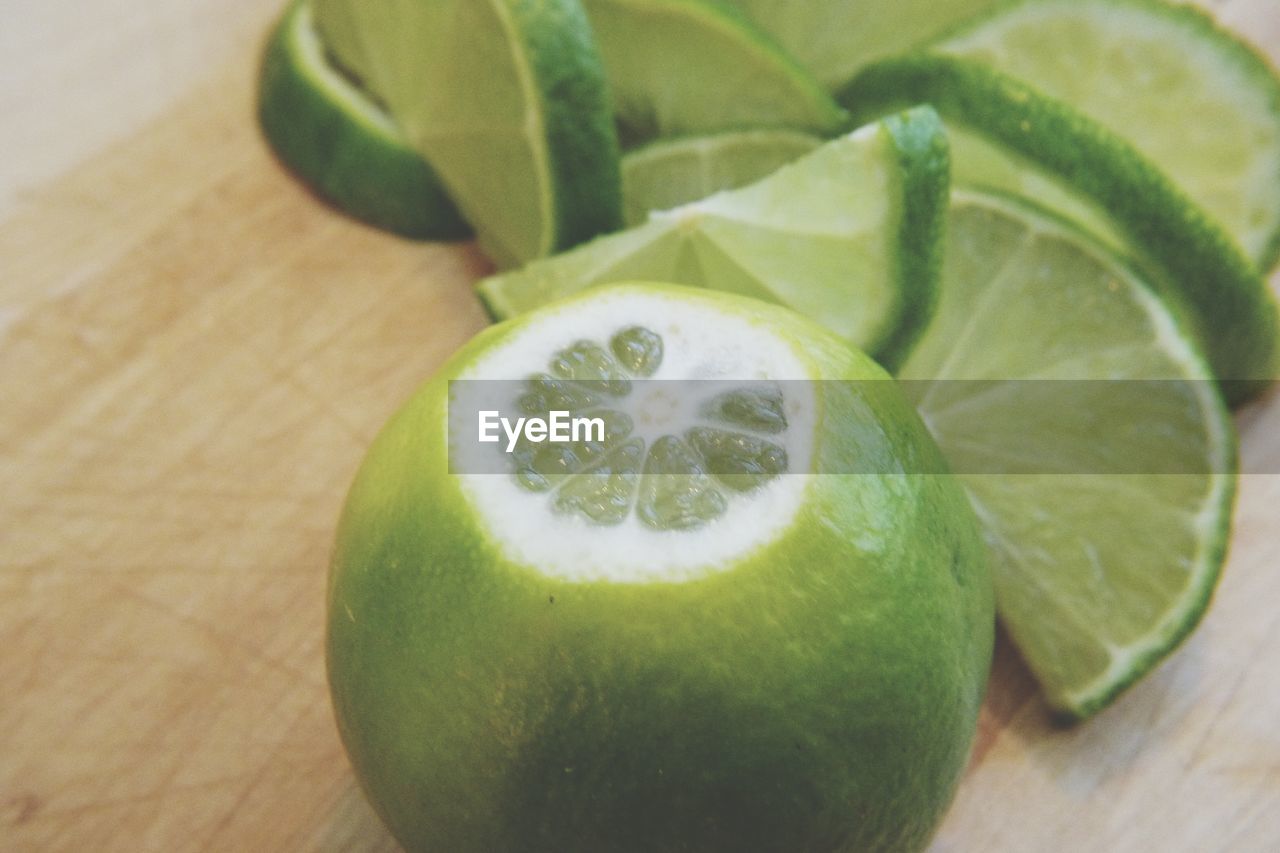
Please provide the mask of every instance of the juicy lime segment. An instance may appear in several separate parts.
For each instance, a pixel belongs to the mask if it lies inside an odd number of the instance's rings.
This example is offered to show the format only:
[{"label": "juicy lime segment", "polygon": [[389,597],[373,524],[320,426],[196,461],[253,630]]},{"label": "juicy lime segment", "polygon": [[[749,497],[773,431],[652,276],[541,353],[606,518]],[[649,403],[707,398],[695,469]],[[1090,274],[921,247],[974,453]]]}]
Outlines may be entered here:
[{"label": "juicy lime segment", "polygon": [[922,107],[863,128],[819,148],[754,184],[652,215],[645,225],[599,239],[578,249],[481,282],[478,291],[497,318],[512,316],[591,286],[641,277],[737,293],[792,307],[888,364],[903,357],[932,310],[949,181],[946,139],[935,113]]},{"label": "juicy lime segment", "polygon": [[782,166],[810,152],[824,142],[821,138],[806,133],[784,130],[752,130],[657,141],[626,154],[622,161],[622,178],[625,220],[628,226],[640,225],[652,211],[668,209],[699,200],[722,190],[736,189],[764,178]]},{"label": "juicy lime segment", "polygon": [[511,266],[564,248],[619,225],[621,214],[618,150],[603,74],[587,20],[576,0],[529,3],[512,0],[464,0],[399,2],[354,0],[316,0],[317,25],[341,63],[385,103],[409,143],[433,166],[476,231],[482,246],[500,266]]},{"label": "juicy lime segment", "polygon": [[633,142],[673,136],[756,127],[785,127],[833,134],[844,125],[846,115],[819,83],[778,46],[723,4],[706,0],[583,0],[607,71],[615,109],[625,139]]},{"label": "juicy lime segment", "polygon": [[1073,227],[1020,202],[960,192],[952,209],[939,315],[901,372],[918,409],[969,493],[992,555],[999,613],[1054,708],[1078,718],[1095,712],[1158,663],[1195,626],[1209,599],[1224,557],[1234,490],[1235,432],[1197,347],[1146,283],[1116,256]]},{"label": "juicy lime segment", "polygon": [[409,237],[431,239],[458,239],[471,233],[436,176],[420,155],[405,143],[397,127],[378,103],[330,64],[315,30],[311,0],[294,0],[268,42],[260,75],[258,114],[265,135],[280,159],[315,191],[347,213],[363,221]]},{"label": "juicy lime segment", "polygon": [[1268,269],[1280,252],[1280,82],[1265,60],[1199,10],[1156,0],[1023,0],[965,26],[930,49],[989,64],[1077,108],[1130,143],[1163,172],[1236,240],[1248,257]]}]

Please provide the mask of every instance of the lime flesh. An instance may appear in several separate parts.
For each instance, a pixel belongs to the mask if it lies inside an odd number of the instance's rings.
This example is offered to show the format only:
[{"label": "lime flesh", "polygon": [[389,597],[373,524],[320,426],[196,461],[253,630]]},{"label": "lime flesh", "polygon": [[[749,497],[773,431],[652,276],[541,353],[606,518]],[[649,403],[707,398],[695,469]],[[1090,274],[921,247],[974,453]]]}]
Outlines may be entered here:
[{"label": "lime flesh", "polygon": [[941,302],[935,321],[900,373],[925,420],[970,495],[992,555],[1000,616],[1055,709],[1076,719],[1094,713],[1153,667],[1194,627],[1207,604],[1224,558],[1234,491],[1235,431],[1196,345],[1146,283],[1115,255],[1075,228],[1020,201],[961,192],[952,209]]}]

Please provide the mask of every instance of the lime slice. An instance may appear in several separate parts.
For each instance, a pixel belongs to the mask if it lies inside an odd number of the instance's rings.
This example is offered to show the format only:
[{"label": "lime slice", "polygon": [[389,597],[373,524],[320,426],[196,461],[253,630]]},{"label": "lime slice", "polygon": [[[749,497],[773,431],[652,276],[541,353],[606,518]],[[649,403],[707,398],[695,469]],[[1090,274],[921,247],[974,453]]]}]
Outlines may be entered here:
[{"label": "lime slice", "polygon": [[339,61],[383,101],[411,146],[427,158],[476,232],[482,247],[500,266],[514,265],[562,249],[621,225],[619,154],[604,77],[585,16],[576,0],[548,0],[536,3],[505,0],[418,0],[396,3],[361,0],[315,0],[317,27]]},{"label": "lime slice", "polygon": [[1197,347],[1165,305],[1130,267],[1076,228],[1019,202],[958,191],[949,219],[948,246],[938,315],[900,373],[923,418],[968,490],[992,554],[999,614],[1054,708],[1074,718],[1089,716],[1152,668],[1192,630],[1207,605],[1225,554],[1234,489],[1235,439],[1233,426]]},{"label": "lime slice", "polygon": [[329,64],[314,28],[310,0],[297,0],[288,9],[267,43],[259,81],[259,118],[266,138],[283,163],[315,192],[355,218],[408,237],[443,240],[460,239],[471,233],[437,178],[419,154],[407,146],[387,114],[374,100]]},{"label": "lime slice", "polygon": [[841,130],[847,117],[817,81],[778,46],[733,10],[716,0],[583,0],[605,65],[624,139],[631,143],[673,136],[762,127],[785,127],[827,134]]},{"label": "lime slice", "polygon": [[[327,669],[338,727],[362,786],[405,849],[474,853],[498,851],[671,851],[922,850],[950,800],[969,754],[993,645],[993,595],[978,526],[955,477],[901,472],[944,465],[937,449],[894,381],[872,361],[792,311],[726,293],[629,283],[594,290],[486,329],[446,363],[380,432],[351,490],[337,535],[328,594]],[[521,420],[554,410],[609,422],[597,440],[534,439],[508,453],[505,442],[483,443],[465,401],[476,388],[494,417]],[[840,475],[831,464],[852,458],[878,460],[874,471]]]},{"label": "lime slice", "polygon": [[962,27],[930,50],[987,63],[1074,107],[1122,137],[1160,169],[1235,239],[1246,255],[1266,270],[1280,254],[1280,82],[1265,60],[1199,10],[1155,0],[1024,0]]},{"label": "lime slice", "polygon": [[510,317],[591,286],[629,279],[651,279],[738,293],[790,306],[890,365],[899,362],[927,321],[933,306],[948,188],[947,147],[937,114],[922,107],[863,128],[819,148],[755,184],[653,215],[645,225],[598,239],[578,249],[481,282],[478,292],[496,318]]},{"label": "lime slice", "polygon": [[764,129],[658,141],[625,155],[622,162],[624,217],[628,225],[641,224],[651,211],[668,209],[704,198],[722,190],[739,188],[765,177],[784,165],[811,151],[823,142],[820,138],[800,132]]},{"label": "lime slice", "polygon": [[834,90],[846,84],[862,68],[876,60],[897,54],[926,42],[948,29],[1003,0],[728,0],[762,30],[772,36],[828,87]]},{"label": "lime slice", "polygon": [[[1262,277],[1218,225],[1131,145],[1074,109],[980,62],[938,55],[917,55],[881,61],[861,73],[840,97],[864,116],[874,116],[906,103],[929,102],[965,137],[966,147],[955,155],[956,182],[1023,190],[1028,172],[1038,172],[1035,183],[1043,187],[1049,177],[1060,187],[1046,199],[1056,207],[1063,194],[1075,197],[1074,210],[1087,209],[1090,231],[1101,218],[1110,224],[1107,229],[1126,245],[1156,285],[1190,309],[1189,320],[1230,402],[1239,402],[1262,391],[1280,372],[1276,301]],[[980,137],[989,153],[1014,155],[971,158],[965,154]]]}]

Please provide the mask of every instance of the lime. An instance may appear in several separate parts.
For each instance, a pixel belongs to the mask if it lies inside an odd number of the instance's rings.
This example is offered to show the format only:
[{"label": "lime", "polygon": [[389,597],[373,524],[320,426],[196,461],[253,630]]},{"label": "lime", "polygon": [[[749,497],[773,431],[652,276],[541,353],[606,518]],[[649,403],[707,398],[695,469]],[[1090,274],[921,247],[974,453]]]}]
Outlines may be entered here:
[{"label": "lime", "polygon": [[947,142],[935,112],[922,107],[875,123],[828,143],[755,184],[653,215],[645,225],[598,239],[578,249],[481,282],[478,292],[496,318],[506,318],[590,286],[630,279],[652,279],[739,293],[790,306],[891,366],[901,360],[930,315],[934,299],[948,191]]},{"label": "lime", "polygon": [[317,27],[339,61],[385,104],[409,143],[431,164],[476,232],[482,247],[499,266],[509,266],[554,252],[621,225],[618,149],[604,76],[587,21],[577,0],[414,0],[398,3],[363,0],[315,0]]},{"label": "lime", "polygon": [[[819,474],[825,465],[853,454],[881,460],[887,470],[943,465],[936,448],[893,382],[869,359],[791,311],[733,295],[665,286],[629,285],[598,289],[483,331],[427,382],[376,439],[350,493],[339,530],[329,587],[328,672],[340,733],[365,790],[400,842],[410,849],[465,851],[663,850],[754,851],[920,849],[944,811],[968,756],[992,648],[992,594],[976,522],[954,477],[895,473]],[[502,412],[535,411],[568,395],[571,379],[606,398],[610,430],[597,447],[558,445],[560,463],[546,465],[475,441],[477,428],[449,429],[460,387],[493,386]],[[505,473],[475,473],[455,467],[449,448],[469,441],[504,461]],[[764,442],[778,450],[747,484],[703,473],[712,458],[744,472],[757,464]],[[688,407],[670,406],[641,388],[642,381],[689,388]]]},{"label": "lime", "polygon": [[[921,54],[881,61],[861,73],[840,97],[867,117],[894,109],[901,103],[930,102],[967,141],[954,158],[957,183],[988,185],[1003,189],[1025,189],[1025,176],[1035,172],[1038,189],[1053,179],[1059,188],[1046,199],[1056,206],[1063,194],[1075,197],[1075,210],[1087,209],[1090,230],[1103,218],[1160,290],[1186,304],[1191,331],[1197,335],[1229,400],[1239,402],[1264,390],[1280,369],[1276,301],[1263,278],[1220,227],[1131,145],[1074,109],[983,63],[963,58]],[[992,156],[965,157],[979,138]]]},{"label": "lime", "polygon": [[950,28],[1003,0],[728,0],[762,30],[772,36],[807,67],[827,88],[836,89],[847,83],[858,71],[875,60],[898,54],[928,41]]},{"label": "lime", "polygon": [[672,136],[761,127],[786,127],[827,134],[841,130],[847,117],[821,85],[788,54],[731,8],[716,0],[583,0],[606,68],[623,137],[631,143]]},{"label": "lime", "polygon": [[311,0],[296,0],[289,7],[268,41],[259,79],[259,119],[267,139],[284,164],[318,194],[355,218],[409,237],[444,240],[466,237],[471,233],[429,166],[405,143],[391,119],[377,103],[329,63],[314,29]]},{"label": "lime", "polygon": [[1206,607],[1223,562],[1234,490],[1235,440],[1233,427],[1195,342],[1133,268],[1075,227],[1021,202],[957,191],[951,217],[938,316],[900,373],[920,413],[970,495],[990,548],[1000,616],[1054,708],[1077,719],[1092,714],[1152,668],[1191,631]]},{"label": "lime", "polygon": [[1156,0],[1023,0],[968,24],[930,49],[944,54],[965,57],[989,64],[1076,108],[1126,140],[1156,166],[1233,237],[1247,256],[1268,269],[1280,253],[1280,82],[1265,60],[1199,10]]},{"label": "lime", "polygon": [[722,190],[739,188],[763,178],[821,144],[823,139],[804,133],[785,130],[762,129],[750,131],[733,131],[710,135],[678,138],[653,142],[624,156],[622,162],[624,217],[628,225],[639,225],[654,210],[664,210],[704,198]]}]

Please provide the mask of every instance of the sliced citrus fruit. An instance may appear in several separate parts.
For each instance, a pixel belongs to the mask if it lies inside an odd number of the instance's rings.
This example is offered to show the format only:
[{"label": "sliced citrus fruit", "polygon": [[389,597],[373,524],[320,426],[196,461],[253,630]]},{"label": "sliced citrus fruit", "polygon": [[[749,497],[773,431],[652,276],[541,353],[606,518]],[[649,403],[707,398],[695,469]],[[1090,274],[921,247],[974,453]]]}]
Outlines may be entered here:
[{"label": "sliced citrus fruit", "polygon": [[823,87],[804,68],[733,9],[715,0],[583,0],[606,68],[623,137],[628,143],[672,136],[761,127],[786,127],[828,134],[842,129],[847,117]]},{"label": "sliced citrus fruit", "polygon": [[822,144],[822,138],[796,131],[763,129],[751,131],[739,131],[658,141],[626,154],[622,162],[624,217],[628,225],[639,225],[652,212],[699,200],[722,190],[739,188],[763,178]]},{"label": "sliced citrus fruit", "polygon": [[[840,97],[858,113],[873,116],[904,103],[930,102],[968,142],[953,158],[957,182],[1023,190],[1030,172],[1041,187],[1049,180],[1058,184],[1051,200],[1054,206],[1063,195],[1074,196],[1074,210],[1085,210],[1091,231],[1104,219],[1102,230],[1112,232],[1163,290],[1186,303],[1192,325],[1229,400],[1237,403],[1262,391],[1280,372],[1280,347],[1276,301],[1262,276],[1221,228],[1134,147],[1070,106],[974,59],[918,54],[878,62],[859,75]],[[964,152],[980,139],[991,156],[971,157]]]},{"label": "sliced citrus fruit", "polygon": [[958,191],[950,217],[939,314],[898,375],[971,497],[992,556],[998,612],[1054,708],[1074,718],[1089,716],[1152,668],[1191,631],[1206,608],[1224,558],[1234,493],[1235,433],[1195,340],[1133,268],[1074,226],[1018,201]]},{"label": "sliced citrus fruit", "polygon": [[929,49],[982,62],[1024,81],[1048,95],[1067,102],[1129,142],[1223,227],[1261,268],[1270,268],[1280,252],[1280,81],[1264,59],[1202,11],[1157,0],[1022,0],[965,25]]},{"label": "sliced citrus fruit", "polygon": [[744,294],[793,307],[889,365],[900,361],[929,317],[933,305],[948,190],[947,147],[938,117],[930,108],[919,108],[873,124],[824,145],[755,184],[653,215],[645,225],[598,239],[578,249],[481,282],[479,293],[495,317],[506,318],[591,286],[629,279],[653,279]]},{"label": "sliced citrus fruit", "polygon": [[468,236],[470,231],[430,167],[417,152],[409,147],[382,106],[330,64],[314,28],[311,0],[294,0],[268,40],[260,74],[258,112],[263,132],[282,162],[318,194],[355,218],[409,237],[448,240]]},{"label": "sliced citrus fruit", "polygon": [[604,76],[587,21],[577,0],[550,0],[534,3],[511,0],[418,0],[396,3],[379,0],[314,0],[318,28],[339,61],[385,104],[406,139],[432,166],[478,235],[482,247],[501,266],[510,266],[560,250],[621,225],[619,156]]},{"label": "sliced citrus fruit", "polygon": [[761,29],[773,37],[808,68],[827,88],[836,89],[847,83],[862,68],[876,60],[897,54],[927,42],[942,32],[1003,0],[728,0]]},{"label": "sliced citrus fruit", "polygon": [[[993,628],[992,591],[976,522],[954,477],[903,473],[944,463],[898,386],[873,361],[793,312],[752,299],[703,290],[634,284],[595,290],[484,330],[448,362],[389,423],[372,447],[350,493],[338,533],[329,588],[327,663],[338,727],[364,789],[405,848],[463,853],[515,850],[646,850],[751,851],[922,849],[948,804],[968,756],[990,658]],[[487,387],[504,418],[566,406],[616,424],[594,448],[542,440],[535,455],[480,442],[475,421],[454,427],[461,394]],[[505,466],[491,473],[461,465],[465,447],[486,451]],[[850,457],[880,460],[875,474],[823,473]],[[563,399],[575,385],[596,395],[598,406]]]}]

